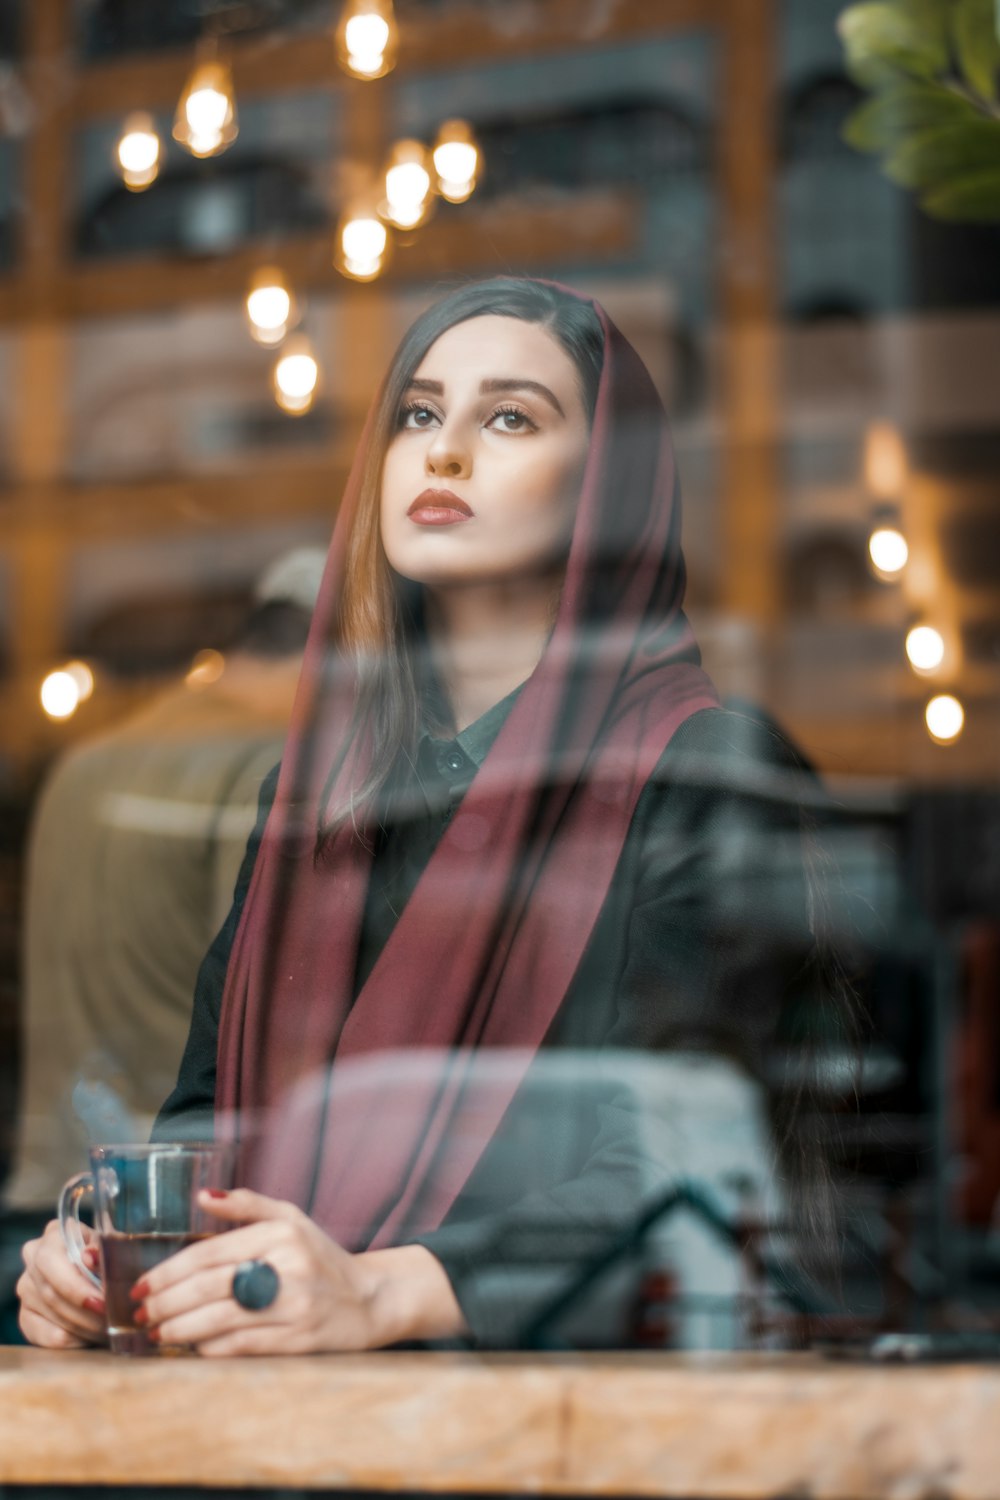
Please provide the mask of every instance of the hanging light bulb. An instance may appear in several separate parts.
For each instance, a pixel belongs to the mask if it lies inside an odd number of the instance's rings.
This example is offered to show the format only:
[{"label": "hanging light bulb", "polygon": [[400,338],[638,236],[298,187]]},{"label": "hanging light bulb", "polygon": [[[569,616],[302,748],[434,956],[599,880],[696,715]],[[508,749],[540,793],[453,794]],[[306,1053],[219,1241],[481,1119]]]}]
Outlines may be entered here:
[{"label": "hanging light bulb", "polygon": [[916,672],[932,672],[942,665],[945,653],[945,645],[943,635],[935,627],[928,625],[916,625],[910,629],[906,636],[905,647],[908,660]]},{"label": "hanging light bulb", "polygon": [[343,275],[358,281],[373,281],[383,270],[391,244],[389,232],[368,199],[357,201],[345,209],[337,228],[334,253],[334,263]]},{"label": "hanging light bulb", "polygon": [[948,744],[957,739],[963,730],[965,717],[964,709],[959,699],[952,694],[940,694],[930,699],[925,708],[925,724],[932,739],[941,744]]},{"label": "hanging light bulb", "polygon": [[215,57],[197,63],[188,79],[178,104],[173,129],[173,136],[195,157],[204,158],[219,154],[235,140],[238,133],[238,124],[231,69]]},{"label": "hanging light bulb", "polygon": [[393,148],[385,172],[385,199],[379,208],[380,216],[399,229],[411,229],[426,221],[433,203],[431,174],[428,168],[428,154],[424,146],[417,140],[408,139],[397,142]]},{"label": "hanging light bulb", "polygon": [[75,660],[66,664],[64,670],[76,683],[79,693],[79,702],[85,702],[92,696],[95,685],[95,678],[91,668],[86,662]]},{"label": "hanging light bulb", "polygon": [[252,337],[263,346],[274,346],[281,342],[294,318],[296,310],[294,299],[281,271],[274,267],[263,267],[254,274],[246,298],[246,311]]},{"label": "hanging light bulb", "polygon": [[72,674],[63,669],[48,673],[40,686],[40,699],[43,710],[49,718],[57,720],[67,720],[76,710],[81,700],[80,687]]},{"label": "hanging light bulb", "polygon": [[868,542],[868,552],[875,574],[884,581],[891,581],[897,578],[907,564],[909,557],[909,546],[900,526],[898,510],[890,506],[881,506],[876,509]]},{"label": "hanging light bulb", "polygon": [[470,127],[464,120],[452,119],[441,124],[433,151],[433,163],[438,178],[437,191],[450,202],[457,203],[466,201],[475,188],[480,165],[480,152]]},{"label": "hanging light bulb", "polygon": [[870,494],[880,499],[890,500],[899,496],[904,486],[907,470],[906,449],[898,429],[891,423],[880,421],[871,424],[866,432],[864,452],[864,466],[865,484]]},{"label": "hanging light bulb", "polygon": [[115,153],[117,165],[125,185],[130,191],[137,192],[142,191],[153,183],[159,174],[161,147],[161,142],[152,116],[144,112],[137,112],[128,116],[124,124],[122,135],[117,144]]},{"label": "hanging light bulb", "polygon": [[301,335],[289,341],[274,368],[272,380],[275,398],[282,410],[293,415],[300,415],[308,411],[313,405],[319,381],[319,366],[308,339]]},{"label": "hanging light bulb", "polygon": [[339,62],[346,71],[358,78],[371,80],[385,76],[395,65],[398,42],[398,33],[392,0],[347,0],[337,29],[336,42]]}]

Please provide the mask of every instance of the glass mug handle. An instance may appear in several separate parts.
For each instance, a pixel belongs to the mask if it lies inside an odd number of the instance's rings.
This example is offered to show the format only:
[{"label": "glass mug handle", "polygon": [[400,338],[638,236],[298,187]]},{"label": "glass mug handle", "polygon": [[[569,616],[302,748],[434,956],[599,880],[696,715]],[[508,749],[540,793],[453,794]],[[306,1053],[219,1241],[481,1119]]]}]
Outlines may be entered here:
[{"label": "glass mug handle", "polygon": [[61,1233],[70,1260],[99,1290],[103,1289],[101,1280],[89,1267],[84,1260],[83,1251],[87,1247],[79,1214],[80,1201],[86,1195],[93,1193],[94,1184],[91,1172],[83,1172],[70,1179],[61,1190],[58,1205],[58,1216]]}]

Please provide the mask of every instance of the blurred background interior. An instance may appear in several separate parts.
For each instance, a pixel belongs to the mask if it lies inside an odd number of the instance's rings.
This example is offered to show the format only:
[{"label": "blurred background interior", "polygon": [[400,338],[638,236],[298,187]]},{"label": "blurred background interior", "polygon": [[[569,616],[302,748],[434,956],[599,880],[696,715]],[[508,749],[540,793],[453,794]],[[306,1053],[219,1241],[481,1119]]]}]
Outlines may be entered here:
[{"label": "blurred background interior", "polygon": [[[984,191],[920,196],[929,179],[862,148],[905,144],[905,120],[849,126],[883,75],[864,69],[865,36],[838,24],[845,0],[395,0],[0,0],[0,1175],[10,1148],[19,1043],[19,931],[26,825],[44,771],[65,748],[119,723],[180,672],[211,678],[266,562],[291,547],[325,543],[374,382],[413,314],[455,279],[510,271],[555,278],[597,295],[648,362],[672,416],[684,490],[690,613],[719,687],[778,719],[821,775],[835,804],[830,836],[842,877],[868,913],[855,980],[871,1016],[858,1112],[830,1058],[829,1115],[836,1118],[844,1189],[861,1228],[850,1269],[876,1319],[991,1325],[1000,1254],[991,1223],[1000,1188],[1000,523],[1000,245],[997,138],[970,129]],[[928,89],[963,91],[998,135],[995,39],[961,0],[941,0],[967,18],[946,50],[895,59]]]}]

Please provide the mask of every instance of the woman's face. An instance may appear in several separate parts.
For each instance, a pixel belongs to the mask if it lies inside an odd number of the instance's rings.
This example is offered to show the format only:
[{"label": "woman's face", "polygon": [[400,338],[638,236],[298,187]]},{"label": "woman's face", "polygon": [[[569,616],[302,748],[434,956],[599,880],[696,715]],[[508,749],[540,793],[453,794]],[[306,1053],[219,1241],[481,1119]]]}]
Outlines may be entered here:
[{"label": "woman's face", "polygon": [[498,582],[546,572],[566,558],[589,443],[588,423],[576,367],[557,339],[539,325],[492,314],[460,323],[441,335],[422,361],[406,394],[384,462],[381,492],[381,536],[389,564],[400,574],[433,589],[460,584]]}]

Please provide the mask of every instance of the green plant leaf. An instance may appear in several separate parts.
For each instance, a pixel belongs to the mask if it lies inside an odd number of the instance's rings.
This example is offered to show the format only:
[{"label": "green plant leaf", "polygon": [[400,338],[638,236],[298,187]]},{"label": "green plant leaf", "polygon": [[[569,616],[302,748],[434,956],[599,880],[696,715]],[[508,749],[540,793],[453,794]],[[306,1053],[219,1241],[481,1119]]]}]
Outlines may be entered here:
[{"label": "green plant leaf", "polygon": [[971,102],[942,85],[913,82],[900,82],[877,94],[852,112],[845,123],[842,134],[846,143],[860,151],[889,151],[913,133],[940,129],[977,120],[981,117]]},{"label": "green plant leaf", "polygon": [[937,188],[925,194],[921,201],[922,208],[933,217],[956,221],[983,222],[1000,222],[1000,168],[991,168]]},{"label": "green plant leaf", "polygon": [[1000,6],[994,11],[994,0],[955,0],[952,15],[952,34],[955,53],[962,73],[971,89],[987,102],[995,102],[998,96],[997,83],[1000,66]]},{"label": "green plant leaf", "polygon": [[905,187],[924,190],[959,182],[971,175],[990,170],[1000,172],[1000,122],[979,117],[940,129],[920,132],[899,143],[886,159],[885,171],[892,180]]},{"label": "green plant leaf", "polygon": [[850,6],[840,16],[836,24],[845,48],[848,69],[857,80],[868,85],[889,81],[898,74],[930,79],[947,69],[950,60],[946,35],[941,26],[937,0],[912,0],[897,4],[887,0]]}]

